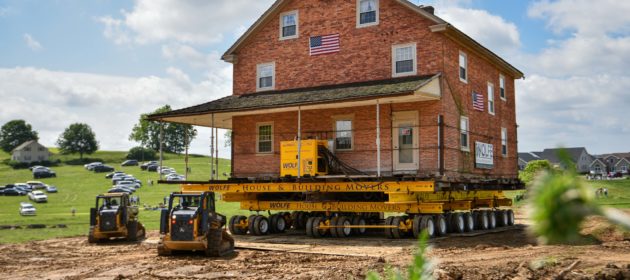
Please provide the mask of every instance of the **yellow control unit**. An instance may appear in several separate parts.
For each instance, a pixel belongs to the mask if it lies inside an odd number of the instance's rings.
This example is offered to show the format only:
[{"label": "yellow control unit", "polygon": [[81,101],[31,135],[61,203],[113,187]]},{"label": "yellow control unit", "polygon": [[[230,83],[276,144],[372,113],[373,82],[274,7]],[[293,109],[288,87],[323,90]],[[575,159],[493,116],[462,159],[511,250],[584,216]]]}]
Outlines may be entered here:
[{"label": "yellow control unit", "polygon": [[[328,173],[327,166],[322,157],[318,153],[318,146],[328,147],[328,141],[324,140],[301,140],[300,155],[301,163],[300,167],[302,171],[299,175],[304,176],[326,175]],[[281,144],[281,176],[298,176],[298,141],[283,141]]]}]

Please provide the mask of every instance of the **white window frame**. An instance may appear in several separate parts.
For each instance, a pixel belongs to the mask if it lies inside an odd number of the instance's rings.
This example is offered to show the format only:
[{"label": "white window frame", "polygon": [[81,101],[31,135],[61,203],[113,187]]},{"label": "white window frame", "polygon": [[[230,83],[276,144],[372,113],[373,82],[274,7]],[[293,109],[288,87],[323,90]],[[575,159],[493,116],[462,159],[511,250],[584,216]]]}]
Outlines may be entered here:
[{"label": "white window frame", "polygon": [[[464,151],[470,152],[470,146],[471,141],[470,136],[470,125],[469,118],[465,116],[460,116],[460,133],[459,137],[460,145],[461,150]],[[463,145],[461,140],[463,134],[466,134],[467,144],[466,146]],[[463,127],[462,123],[464,122],[465,120],[466,126],[467,127]]]},{"label": "white window frame", "polygon": [[[501,127],[501,152],[502,156],[507,157],[508,153],[508,133],[507,128]],[[505,150],[504,151],[503,146],[505,146]]]},{"label": "white window frame", "polygon": [[[460,51],[458,57],[458,66],[457,71],[458,69],[458,76],[460,81],[466,83],[468,83],[469,73],[469,63],[468,58],[466,53],[462,51]],[[461,69],[459,68],[462,68],[461,61],[460,57],[464,57],[464,63],[463,67],[465,70],[465,76],[463,79],[461,76]]]},{"label": "white window frame", "polygon": [[489,114],[494,115],[495,115],[496,111],[496,107],[495,109],[496,104],[496,100],[494,94],[494,84],[493,84],[489,82],[488,81],[487,88],[488,102],[487,100],[488,110]]},{"label": "white window frame", "polygon": [[[333,140],[334,150],[337,151],[353,151],[355,146],[354,145],[354,132],[353,134],[354,126],[354,115],[343,115],[339,116],[333,116],[333,131],[334,135]],[[338,149],[336,144],[337,142],[337,122],[340,121],[350,121],[350,149]]]},{"label": "white window frame", "polygon": [[[260,123],[256,123],[256,154],[264,155],[269,154],[273,154],[274,152],[274,123],[272,122],[262,122]],[[262,152],[260,150],[260,127],[262,127],[263,126],[270,126],[271,128],[271,150]]]},{"label": "white window frame", "polygon": [[499,93],[501,100],[506,101],[508,101],[507,100],[506,81],[505,76],[501,74],[499,77]]},{"label": "white window frame", "polygon": [[[404,44],[400,44],[394,45],[392,47],[392,57],[391,61],[392,67],[392,77],[400,77],[416,75],[417,73],[417,63],[418,65],[417,56],[417,44],[415,43],[408,43]],[[411,46],[412,50],[413,66],[413,71],[411,72],[400,73],[396,73],[396,50],[402,48],[406,48]]]},{"label": "white window frame", "polygon": [[[279,36],[280,40],[286,40],[299,38],[299,12],[298,10],[295,10],[286,12],[280,14],[279,21]],[[293,14],[295,15],[296,27],[296,31],[295,35],[289,36],[283,36],[284,20],[283,21],[284,16],[291,15]]]},{"label": "white window frame", "polygon": [[357,0],[356,5],[356,27],[359,28],[374,26],[379,24],[380,10],[380,5],[379,0],[374,0],[376,7],[375,6],[376,14],[376,21],[374,22],[362,24],[360,22],[360,13],[361,15],[360,5],[362,0]]},{"label": "white window frame", "polygon": [[[257,72],[256,77],[256,90],[257,92],[264,91],[273,90],[275,89],[276,81],[276,75],[275,62],[271,62],[267,63],[258,64],[255,71]],[[265,88],[260,87],[261,69],[262,68],[267,66],[272,66],[272,86],[270,87],[263,87]]]}]

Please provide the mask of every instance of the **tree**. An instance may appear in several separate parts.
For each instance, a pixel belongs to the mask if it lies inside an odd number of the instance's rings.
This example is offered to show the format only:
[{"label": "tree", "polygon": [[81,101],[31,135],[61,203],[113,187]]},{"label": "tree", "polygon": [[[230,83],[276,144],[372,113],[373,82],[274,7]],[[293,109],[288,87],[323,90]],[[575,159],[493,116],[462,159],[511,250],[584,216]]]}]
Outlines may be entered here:
[{"label": "tree", "polygon": [[519,177],[525,184],[530,184],[534,179],[536,175],[543,171],[551,171],[553,168],[549,161],[545,160],[533,160],[528,163],[524,170],[520,172]]},{"label": "tree", "polygon": [[91,154],[98,150],[98,144],[94,133],[88,124],[76,123],[70,125],[60,136],[57,143],[62,154],[80,153],[80,159],[83,159],[83,154]]},{"label": "tree", "polygon": [[127,159],[144,160],[154,160],[157,158],[156,153],[154,150],[142,147],[135,147],[131,149],[130,148],[129,152],[126,157]]},{"label": "tree", "polygon": [[23,120],[12,120],[3,125],[0,129],[0,148],[6,152],[10,152],[18,146],[25,142],[32,140],[39,140],[37,131],[33,131],[31,125],[27,123]]},{"label": "tree", "polygon": [[168,104],[150,113],[141,115],[138,123],[133,128],[129,140],[138,142],[142,146],[156,151],[160,149],[160,131],[163,127],[164,145],[163,149],[165,152],[176,153],[182,153],[186,147],[186,137],[188,137],[188,144],[196,137],[197,132],[191,125],[187,125],[170,123],[160,123],[147,120],[147,116],[149,115],[168,112],[172,110]]}]

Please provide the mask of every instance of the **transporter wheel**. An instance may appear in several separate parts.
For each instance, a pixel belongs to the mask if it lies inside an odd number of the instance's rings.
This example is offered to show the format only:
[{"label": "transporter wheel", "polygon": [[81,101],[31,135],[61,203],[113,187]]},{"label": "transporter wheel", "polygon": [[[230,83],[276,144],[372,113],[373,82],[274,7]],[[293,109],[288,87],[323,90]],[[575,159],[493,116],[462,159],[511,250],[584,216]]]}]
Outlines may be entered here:
[{"label": "transporter wheel", "polygon": [[248,224],[248,226],[247,231],[248,229],[249,234],[254,235],[256,235],[254,229],[254,223],[258,215],[250,215],[247,220]]},{"label": "transporter wheel", "polygon": [[465,221],[463,216],[462,213],[452,213],[450,216],[450,226],[451,232],[456,233],[463,233],[465,230]]},{"label": "transporter wheel", "polygon": [[338,235],[337,227],[336,229],[334,226],[337,226],[337,224],[339,217],[337,216],[330,218],[330,226],[333,226],[330,230],[331,235],[333,238],[342,237]]},{"label": "transporter wheel", "polygon": [[319,227],[321,222],[325,220],[321,217],[314,217],[312,220],[312,226],[311,224],[312,232],[312,236],[315,238],[320,238],[325,236],[326,232],[326,230],[324,229],[320,229]]},{"label": "transporter wheel", "polygon": [[[393,239],[393,236],[392,229],[388,227],[384,229],[385,234],[387,238]],[[391,226],[393,221],[394,216],[390,216],[385,219],[385,226]]]},{"label": "transporter wheel", "polygon": [[294,224],[294,227],[295,229],[304,230],[306,226],[306,223],[308,219],[308,217],[310,217],[309,213],[301,211],[298,211],[296,217]]},{"label": "transporter wheel", "polygon": [[235,231],[234,226],[235,224],[234,220],[239,216],[232,216],[229,220],[228,224],[228,228],[229,230],[232,234],[236,234]]},{"label": "transporter wheel", "polygon": [[315,218],[316,217],[311,217],[307,220],[306,229],[306,235],[309,237],[315,237],[313,233],[313,221]]},{"label": "transporter wheel", "polygon": [[405,233],[400,229],[400,225],[403,217],[397,216],[391,220],[391,225],[396,227],[394,228],[392,228],[391,231],[392,238],[396,239],[400,239],[401,237],[405,235]]},{"label": "transporter wheel", "polygon": [[[354,215],[352,219],[352,225],[359,226],[365,226],[366,224],[366,219],[358,215]],[[352,229],[352,234],[355,235],[360,235],[365,234],[366,230],[366,228],[356,228]]]},{"label": "transporter wheel", "polygon": [[413,217],[412,224],[412,231],[413,237],[417,239],[420,235],[421,231],[421,227],[420,223],[421,223],[422,216],[418,215],[416,215]]},{"label": "transporter wheel", "polygon": [[246,227],[238,226],[247,221],[247,217],[240,215],[236,215],[238,216],[234,216],[230,219],[229,228],[230,232],[233,234],[238,235],[246,235],[248,231],[248,227]]},{"label": "transporter wheel", "polygon": [[422,215],[420,221],[420,231],[422,231],[426,230],[427,233],[429,238],[434,238],[436,235],[436,228],[435,223],[432,216],[428,215]]},{"label": "transporter wheel", "polygon": [[496,228],[497,223],[496,212],[492,210],[488,210],[487,212],[488,218],[488,227],[489,229],[493,229]]},{"label": "transporter wheel", "polygon": [[477,229],[480,230],[487,230],[489,227],[489,223],[488,216],[486,212],[487,211],[478,211],[476,212],[478,216],[477,219],[477,225],[478,225]]},{"label": "transporter wheel", "polygon": [[254,231],[255,235],[265,235],[269,233],[270,227],[269,221],[266,217],[262,216],[257,216],[255,220],[254,221]]},{"label": "transporter wheel", "polygon": [[470,212],[466,212],[463,214],[463,218],[465,223],[465,231],[467,232],[471,232],[475,230],[475,220],[472,213]]},{"label": "transporter wheel", "polygon": [[436,231],[437,235],[442,236],[446,235],[447,233],[447,225],[446,220],[443,215],[436,215],[435,218]]},{"label": "transporter wheel", "polygon": [[508,218],[507,214],[505,210],[499,210],[496,212],[497,216],[497,226],[499,227],[503,227],[508,225]]},{"label": "transporter wheel", "polygon": [[285,232],[287,227],[287,223],[284,216],[279,214],[275,214],[275,215],[270,216],[270,220],[271,230],[272,233],[283,233]]},{"label": "transporter wheel", "polygon": [[347,237],[351,236],[352,232],[352,228],[346,228],[343,226],[348,226],[352,225],[352,223],[350,219],[346,216],[342,216],[338,218],[336,225],[339,228],[336,228],[337,233],[337,237]]},{"label": "transporter wheel", "polygon": [[515,223],[515,218],[513,210],[510,209],[506,211],[506,212],[508,223],[509,226],[513,226]]}]

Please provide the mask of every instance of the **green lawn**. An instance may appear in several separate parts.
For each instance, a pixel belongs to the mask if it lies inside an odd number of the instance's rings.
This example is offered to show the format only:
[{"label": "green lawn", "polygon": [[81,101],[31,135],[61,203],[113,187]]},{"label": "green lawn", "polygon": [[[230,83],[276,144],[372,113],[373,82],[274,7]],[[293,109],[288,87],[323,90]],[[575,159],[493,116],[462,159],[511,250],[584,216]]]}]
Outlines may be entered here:
[{"label": "green lawn", "polygon": [[[95,203],[95,196],[108,190],[111,186],[111,181],[104,178],[105,173],[95,173],[85,170],[82,165],[67,165],[63,164],[53,168],[57,174],[58,178],[44,179],[40,181],[59,187],[59,193],[48,194],[49,203],[34,204],[37,210],[37,216],[31,217],[23,217],[19,215],[19,202],[28,202],[27,196],[17,197],[10,197],[0,196],[0,225],[22,225],[38,223],[49,225],[60,224],[68,224],[68,229],[34,229],[0,230],[0,243],[8,243],[47,239],[54,237],[73,236],[87,234],[89,226],[89,210]],[[158,180],[158,173],[141,171],[139,167],[121,167],[120,163],[124,160],[125,152],[114,152],[100,151],[88,157],[103,159],[106,163],[143,181],[143,186],[135,194],[139,196],[141,204],[157,205],[172,192],[179,189],[179,185],[160,185],[148,186],[147,182],[150,178],[153,182]],[[15,170],[4,164],[0,164],[0,185],[22,182],[33,180],[31,172],[27,169],[23,170]],[[190,180],[208,180],[210,172],[209,158],[196,156],[188,158],[192,172],[189,177]],[[148,229],[159,229],[159,211],[141,210],[140,219]],[[175,168],[181,174],[185,169],[184,156],[168,154],[163,165]],[[238,203],[225,203],[218,201],[217,208],[220,213],[230,216],[240,212]],[[219,163],[220,167],[220,174],[230,172],[229,160],[221,159]],[[63,162],[79,157],[54,155],[53,160],[59,159]],[[0,156],[0,162],[10,156],[2,152]],[[76,216],[72,217],[71,210],[74,206],[77,210]]]},{"label": "green lawn", "polygon": [[601,188],[608,188],[608,197],[601,197],[597,200],[600,205],[604,205],[617,208],[630,208],[630,179],[620,179],[618,180],[608,180],[592,181],[588,181],[588,184],[592,186],[594,194],[596,189]]}]

